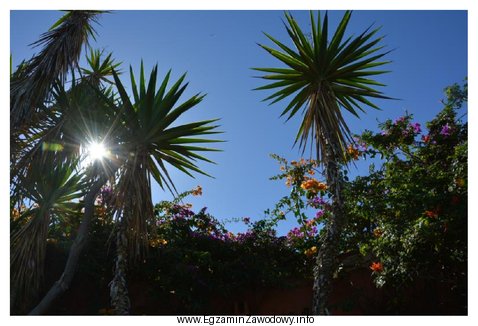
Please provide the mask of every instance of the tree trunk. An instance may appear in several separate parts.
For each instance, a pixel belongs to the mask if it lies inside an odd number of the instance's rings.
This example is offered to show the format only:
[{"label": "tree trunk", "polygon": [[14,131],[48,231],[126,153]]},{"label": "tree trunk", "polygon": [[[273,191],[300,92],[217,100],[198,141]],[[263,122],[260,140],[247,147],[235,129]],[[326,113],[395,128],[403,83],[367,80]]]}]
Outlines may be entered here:
[{"label": "tree trunk", "polygon": [[126,232],[126,225],[125,216],[119,221],[116,236],[116,255],[113,280],[109,283],[110,289],[110,294],[111,304],[114,309],[116,315],[129,315],[130,309],[130,302],[128,293],[126,277],[127,273],[127,254],[128,242]]},{"label": "tree trunk", "polygon": [[87,242],[88,238],[90,223],[94,213],[94,203],[97,195],[106,181],[106,177],[100,177],[93,185],[85,197],[85,209],[82,221],[78,231],[78,233],[70,249],[69,254],[64,271],[59,280],[54,283],[54,284],[36,307],[29,312],[29,315],[40,315],[45,313],[55,299],[56,299],[68,289],[75,274],[80,255]]},{"label": "tree trunk", "polygon": [[316,315],[326,315],[330,313],[327,309],[327,305],[332,286],[333,277],[337,267],[338,246],[343,227],[345,222],[345,218],[343,209],[342,186],[343,181],[340,171],[340,166],[335,157],[333,152],[330,148],[327,153],[325,164],[327,184],[332,195],[332,215],[326,225],[326,232],[325,237],[320,245],[319,251],[314,269],[314,284],[313,289],[314,293],[313,302],[313,313]]}]

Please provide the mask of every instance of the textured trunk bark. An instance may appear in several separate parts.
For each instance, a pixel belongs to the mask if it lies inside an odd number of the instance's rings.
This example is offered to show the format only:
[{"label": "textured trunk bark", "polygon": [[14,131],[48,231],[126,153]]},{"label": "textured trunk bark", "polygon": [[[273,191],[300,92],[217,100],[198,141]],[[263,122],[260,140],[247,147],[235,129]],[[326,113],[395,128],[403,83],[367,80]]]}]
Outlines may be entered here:
[{"label": "textured trunk bark", "polygon": [[325,315],[329,314],[327,307],[327,303],[332,287],[333,276],[336,270],[337,264],[338,248],[338,244],[342,231],[345,220],[343,209],[342,186],[343,181],[340,172],[340,166],[336,159],[332,149],[328,149],[325,164],[327,184],[332,195],[332,215],[326,226],[326,234],[321,244],[314,269],[314,282],[313,313],[316,315]]},{"label": "textured trunk bark", "polygon": [[94,205],[95,199],[101,188],[106,182],[106,177],[100,177],[93,185],[85,197],[85,210],[81,224],[79,228],[78,233],[70,249],[69,254],[64,271],[59,280],[54,283],[54,284],[36,307],[30,311],[29,315],[40,315],[45,313],[55,299],[56,299],[68,289],[75,274],[81,252],[87,243],[90,223],[94,213]]},{"label": "textured trunk bark", "polygon": [[123,217],[119,224],[116,235],[116,256],[114,268],[114,275],[113,279],[110,283],[110,296],[111,304],[114,309],[116,315],[129,315],[130,309],[130,302],[128,293],[126,277],[127,273],[128,242],[126,232],[126,222]]}]

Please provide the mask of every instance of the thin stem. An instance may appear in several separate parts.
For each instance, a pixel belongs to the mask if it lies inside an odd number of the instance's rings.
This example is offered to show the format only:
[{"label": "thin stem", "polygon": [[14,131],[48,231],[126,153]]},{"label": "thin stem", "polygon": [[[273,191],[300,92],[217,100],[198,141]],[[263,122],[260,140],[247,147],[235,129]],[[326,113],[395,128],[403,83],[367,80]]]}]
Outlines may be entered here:
[{"label": "thin stem", "polygon": [[71,283],[75,273],[81,253],[87,242],[88,238],[90,223],[94,214],[94,202],[102,186],[106,183],[107,179],[105,176],[101,176],[93,185],[85,197],[85,210],[82,221],[79,228],[78,233],[70,249],[68,259],[66,263],[64,271],[59,280],[55,282],[50,289],[37,306],[30,311],[28,315],[40,315],[45,313],[53,302],[56,299],[68,289]]}]

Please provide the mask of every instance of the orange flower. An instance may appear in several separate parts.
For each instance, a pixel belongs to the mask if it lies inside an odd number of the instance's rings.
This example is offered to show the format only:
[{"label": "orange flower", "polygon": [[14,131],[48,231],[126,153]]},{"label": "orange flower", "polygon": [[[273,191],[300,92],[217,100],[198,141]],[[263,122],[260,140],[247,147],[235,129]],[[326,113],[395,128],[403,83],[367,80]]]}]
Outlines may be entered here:
[{"label": "orange flower", "polygon": [[161,246],[163,246],[167,244],[168,242],[167,240],[163,239],[156,238],[149,241],[150,246],[154,248]]},{"label": "orange flower", "polygon": [[296,166],[297,166],[298,163],[294,160],[292,162],[291,160],[291,165]]},{"label": "orange flower", "polygon": [[373,231],[374,236],[378,238],[379,237],[383,234],[383,231],[379,228],[375,228]]},{"label": "orange flower", "polygon": [[285,167],[284,166],[280,166],[280,171],[285,171]]},{"label": "orange flower", "polygon": [[320,183],[317,185],[317,189],[320,190],[325,190],[327,189],[327,185],[323,183],[318,182]]},{"label": "orange flower", "polygon": [[359,157],[359,153],[358,149],[354,148],[352,144],[350,144],[347,149],[347,153],[355,160],[358,160]]},{"label": "orange flower", "polygon": [[307,180],[303,182],[302,181],[301,188],[307,191],[315,192],[316,193],[319,191],[325,190],[327,189],[327,185],[323,183],[322,183],[317,180],[313,178],[311,178]]},{"label": "orange flower", "polygon": [[307,190],[311,188],[311,182],[310,184],[309,180],[305,181],[301,183],[301,188],[305,190]]},{"label": "orange flower", "polygon": [[311,227],[315,225],[317,223],[316,220],[312,219],[311,219],[307,221],[306,224],[307,227]]},{"label": "orange flower", "polygon": [[372,262],[371,266],[370,264],[370,269],[375,272],[379,272],[383,271],[383,267],[382,263],[378,262]]},{"label": "orange flower", "polygon": [[198,185],[195,189],[192,190],[192,195],[195,196],[201,196],[202,194],[202,187]]},{"label": "orange flower", "polygon": [[311,169],[311,170],[308,171],[308,174],[313,175],[315,175],[315,171]]},{"label": "orange flower", "polygon": [[304,253],[306,256],[310,258],[311,257],[316,254],[318,250],[316,246],[314,246],[310,248],[305,250]]}]

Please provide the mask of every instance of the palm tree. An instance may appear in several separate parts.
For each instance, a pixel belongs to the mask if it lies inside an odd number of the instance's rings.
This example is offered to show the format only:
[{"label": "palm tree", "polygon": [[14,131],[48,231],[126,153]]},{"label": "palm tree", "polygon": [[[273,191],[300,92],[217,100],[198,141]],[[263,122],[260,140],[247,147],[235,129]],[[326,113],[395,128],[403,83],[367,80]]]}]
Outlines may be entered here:
[{"label": "palm tree", "polygon": [[34,56],[29,60],[22,62],[14,72],[11,66],[10,81],[10,146],[11,184],[16,185],[18,177],[25,174],[25,169],[31,162],[32,156],[42,148],[37,140],[47,134],[52,135],[50,128],[52,122],[57,118],[50,108],[50,103],[53,87],[63,85],[69,72],[77,68],[83,45],[87,46],[90,38],[95,37],[95,32],[92,23],[97,21],[97,17],[102,11],[69,11],[53,24],[49,31],[42,34],[39,40],[31,45],[42,48],[39,53]]},{"label": "palm tree", "polygon": [[39,40],[31,45],[36,46],[43,46],[42,50],[31,59],[23,64],[21,73],[11,80],[10,87],[11,104],[10,111],[11,118],[10,125],[12,131],[21,130],[24,124],[30,125],[33,116],[47,99],[52,86],[57,80],[65,81],[68,71],[77,68],[83,45],[88,45],[88,38],[96,36],[92,23],[96,21],[101,11],[69,11],[64,15],[45,33],[41,36]]},{"label": "palm tree", "polygon": [[[48,226],[55,220],[66,217],[66,210],[61,211],[61,207],[73,206],[80,207],[72,201],[79,195],[85,195],[85,190],[91,185],[78,170],[78,149],[72,144],[66,142],[62,131],[68,114],[59,110],[54,99],[55,89],[61,89],[64,85],[67,74],[75,70],[83,45],[88,45],[88,38],[93,37],[95,33],[92,25],[100,11],[72,11],[67,13],[56,22],[47,33],[42,34],[34,46],[42,46],[40,52],[31,59],[20,64],[15,71],[11,68],[10,78],[11,92],[10,150],[11,184],[11,207],[20,207],[26,204],[31,206],[22,214],[28,222],[23,224],[13,220],[11,227],[11,236],[12,304],[20,303],[25,309],[28,298],[37,296],[41,278]],[[68,191],[73,191],[74,196],[68,198]]]},{"label": "palm tree", "polygon": [[11,224],[11,259],[10,263],[11,269],[11,304],[12,310],[25,311],[39,293],[44,271],[44,263],[48,233],[48,228],[51,223],[55,223],[70,216],[77,216],[82,204],[74,201],[84,195],[83,191],[86,185],[83,176],[75,173],[75,162],[50,162],[44,165],[47,169],[30,169],[29,182],[25,183],[24,196],[24,201],[36,203],[30,207],[17,214]]},{"label": "palm tree", "polygon": [[[68,40],[77,22],[89,36],[93,30],[78,23],[93,18],[93,12],[69,12],[54,25],[51,31],[43,36],[41,40],[58,39],[64,42],[39,42],[46,46],[34,59],[21,65],[11,74],[12,126],[11,140],[16,146],[11,157],[11,197],[12,207],[29,201],[41,208],[27,211],[35,218],[17,227],[12,221],[12,270],[24,271],[12,280],[18,290],[12,293],[18,303],[31,293],[22,289],[38,289],[48,230],[52,216],[62,215],[58,207],[67,207],[78,196],[82,195],[82,205],[76,204],[76,213],[81,216],[81,223],[71,246],[64,272],[30,314],[43,314],[58,296],[67,290],[73,278],[82,250],[87,242],[90,224],[94,216],[95,200],[100,190],[108,181],[113,183],[117,200],[116,210],[117,224],[117,255],[115,277],[111,284],[113,303],[118,314],[128,313],[128,305],[125,280],[127,259],[141,256],[147,242],[146,225],[152,217],[151,178],[173,192],[175,188],[165,163],[191,176],[193,172],[206,174],[196,165],[196,161],[211,161],[197,153],[215,150],[195,144],[217,142],[200,136],[217,133],[216,119],[177,125],[177,118],[201,102],[205,95],[197,94],[182,103],[177,102],[188,85],[183,85],[184,75],[168,89],[170,71],[156,90],[157,66],[153,70],[147,84],[142,66],[138,88],[131,72],[134,102],[130,100],[116,70],[118,66],[109,54],[104,60],[99,51],[91,51],[87,60],[89,68],[81,68],[76,65],[77,57],[63,54],[69,53]],[[107,150],[104,157],[86,165],[77,163],[85,159],[85,148],[91,143],[101,143]],[[36,195],[40,181],[47,190],[58,185],[60,194],[71,193],[60,196],[56,193]],[[55,70],[57,75],[41,75],[38,70],[61,64],[63,68]],[[67,166],[72,177],[60,178],[63,184],[54,180]],[[57,171],[55,176],[41,173],[48,170]],[[35,276],[30,274],[32,261],[35,267]],[[67,82],[67,69],[72,77]],[[28,78],[41,81],[29,83]],[[76,45],[79,38],[73,38]]]},{"label": "palm tree", "polygon": [[205,147],[193,146],[200,143],[218,142],[220,141],[195,137],[218,133],[216,125],[210,125],[218,119],[201,121],[177,126],[173,126],[177,119],[202,101],[204,95],[196,94],[182,103],[177,103],[188,85],[183,83],[185,75],[181,76],[167,91],[171,71],[168,72],[158,88],[156,87],[157,75],[157,65],[152,69],[149,80],[145,79],[144,69],[142,64],[138,87],[131,67],[130,73],[133,96],[132,102],[116,73],[114,79],[119,95],[119,108],[123,113],[117,135],[122,148],[118,153],[122,164],[119,170],[116,187],[116,211],[118,219],[116,239],[117,253],[113,280],[110,284],[111,303],[117,314],[129,314],[129,302],[126,283],[126,272],[128,257],[133,261],[141,257],[144,250],[148,248],[147,225],[153,221],[153,206],[151,196],[151,176],[162,188],[167,187],[173,194],[176,189],[166,167],[165,162],[192,177],[192,172],[208,175],[198,168],[194,161],[198,160],[214,163],[197,152],[218,150]]},{"label": "palm tree", "polygon": [[[78,206],[77,215],[82,215],[80,227],[71,248],[65,271],[48,294],[32,312],[36,314],[46,311],[51,301],[67,289],[73,277],[80,254],[87,241],[90,221],[93,217],[96,196],[100,189],[117,168],[116,161],[107,166],[94,164],[86,168],[81,165],[84,155],[82,148],[96,136],[94,132],[101,130],[107,130],[114,120],[113,113],[109,105],[104,99],[111,95],[111,89],[102,85],[94,86],[92,74],[84,74],[82,78],[76,79],[73,73],[69,89],[65,89],[65,84],[59,81],[53,83],[46,103],[39,105],[41,114],[36,114],[35,118],[16,140],[18,147],[16,158],[11,165],[11,200],[19,206],[27,200],[38,205],[36,198],[32,198],[32,189],[36,189],[38,181],[37,174],[62,168],[62,165],[74,166],[74,176],[86,181],[78,185],[81,189],[83,206]],[[12,235],[12,258],[15,251],[14,238],[19,247],[29,247],[31,253],[40,252],[38,246],[44,246],[46,238],[37,236],[38,241],[32,243],[33,237],[24,232],[18,235]],[[31,279],[21,274],[15,281],[19,288],[29,288],[33,285]],[[48,230],[50,219],[44,218],[37,226],[36,230]],[[50,186],[55,181],[48,173],[41,180],[42,184]],[[26,302],[27,293],[19,291],[17,302]],[[43,254],[33,260],[38,262],[38,268],[42,268]],[[25,270],[27,266],[15,266],[12,259],[12,270]],[[29,262],[23,257],[16,260],[24,265]],[[49,205],[58,206],[58,201],[50,201]],[[105,69],[101,78],[105,78],[109,73]],[[111,67],[115,66],[114,62],[107,59]],[[85,211],[80,214],[80,207]],[[27,255],[26,250],[21,255]],[[32,288],[37,290],[38,286]]]},{"label": "palm tree", "polygon": [[328,14],[325,14],[322,25],[320,11],[317,15],[317,25],[314,17],[314,13],[310,12],[311,32],[308,36],[302,31],[293,17],[288,13],[284,14],[288,23],[284,25],[295,48],[293,49],[269,35],[265,34],[279,49],[277,50],[264,45],[259,45],[287,67],[277,68],[254,68],[268,74],[260,77],[272,82],[256,89],[260,90],[279,89],[264,100],[271,100],[272,104],[287,98],[292,98],[280,116],[287,115],[287,121],[301,111],[302,121],[295,140],[304,152],[310,138],[315,146],[310,148],[316,152],[317,160],[323,164],[326,178],[333,202],[332,207],[332,218],[327,221],[325,236],[322,241],[314,270],[314,298],[313,307],[315,314],[327,314],[327,298],[331,288],[331,282],[335,269],[338,252],[338,243],[345,220],[343,209],[341,166],[345,164],[347,144],[353,142],[350,131],[342,115],[342,108],[358,117],[357,110],[364,112],[363,105],[378,109],[368,98],[388,98],[373,87],[384,85],[368,77],[387,72],[374,69],[389,62],[380,60],[388,52],[382,52],[383,46],[379,45],[383,37],[373,38],[379,29],[368,29],[356,37],[343,38],[351,16],[351,11],[346,11],[331,40],[328,39]]}]

